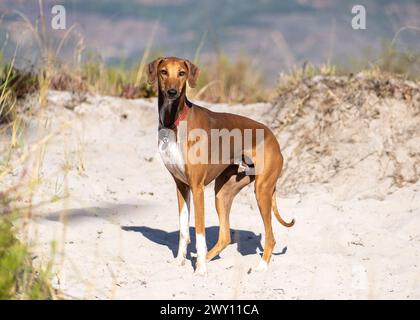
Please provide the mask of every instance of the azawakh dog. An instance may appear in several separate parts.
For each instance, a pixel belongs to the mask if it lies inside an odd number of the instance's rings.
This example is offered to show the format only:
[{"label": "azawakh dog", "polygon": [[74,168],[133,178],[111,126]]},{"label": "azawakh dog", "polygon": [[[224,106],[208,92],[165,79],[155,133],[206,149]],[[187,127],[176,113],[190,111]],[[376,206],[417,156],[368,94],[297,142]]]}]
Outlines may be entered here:
[{"label": "azawakh dog", "polygon": [[[271,130],[264,125],[248,118],[234,114],[214,112],[194,104],[186,98],[186,86],[195,87],[199,72],[199,68],[187,60],[171,57],[157,59],[149,64],[147,70],[149,84],[158,84],[159,142],[159,150],[162,160],[176,182],[179,211],[180,236],[178,254],[176,260],[178,264],[184,265],[187,252],[187,246],[190,241],[189,228],[190,194],[194,205],[197,258],[195,272],[202,275],[207,273],[206,261],[209,261],[219,254],[230,242],[229,214],[233,200],[240,190],[255,180],[255,194],[264,225],[265,233],[264,253],[256,270],[263,271],[267,269],[275,243],[272,227],[272,209],[278,221],[287,228],[293,226],[294,220],[288,223],[282,219],[277,209],[275,193],[277,181],[282,170],[283,160],[279,144]],[[212,163],[211,155],[214,150],[209,146],[216,144],[220,152],[223,147],[222,143],[212,135],[214,129],[240,132],[244,137],[247,132],[255,133],[259,130],[263,132],[263,149],[262,156],[256,156],[260,144],[255,137],[251,139],[251,143],[239,150],[243,161],[238,163],[237,151],[228,153],[229,161],[220,163]],[[204,187],[215,179],[215,203],[220,225],[218,241],[211,250],[207,252],[205,232]],[[206,133],[210,142],[206,147],[208,161],[190,161],[188,154],[197,142],[182,138],[180,134],[180,123],[185,125],[187,137],[196,130]],[[258,174],[249,174],[241,170],[245,159],[249,165],[244,168],[254,168],[258,165],[262,168]],[[231,145],[231,139],[227,144]]]}]

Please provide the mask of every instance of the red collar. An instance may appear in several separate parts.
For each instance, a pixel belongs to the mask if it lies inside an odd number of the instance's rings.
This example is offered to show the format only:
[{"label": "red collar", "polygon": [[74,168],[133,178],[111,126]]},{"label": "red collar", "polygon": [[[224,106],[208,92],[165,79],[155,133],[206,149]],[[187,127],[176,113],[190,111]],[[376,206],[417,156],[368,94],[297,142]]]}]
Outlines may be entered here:
[{"label": "red collar", "polygon": [[177,126],[179,125],[180,121],[184,120],[186,117],[190,108],[185,102],[184,107],[181,113],[179,114],[177,119],[175,120],[174,125]]}]

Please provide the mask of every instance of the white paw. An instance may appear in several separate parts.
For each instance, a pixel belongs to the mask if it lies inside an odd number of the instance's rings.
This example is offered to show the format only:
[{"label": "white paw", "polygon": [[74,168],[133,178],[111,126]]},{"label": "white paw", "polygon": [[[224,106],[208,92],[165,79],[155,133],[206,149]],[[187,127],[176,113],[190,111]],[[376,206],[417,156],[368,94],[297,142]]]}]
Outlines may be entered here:
[{"label": "white paw", "polygon": [[258,265],[255,270],[255,271],[260,272],[264,272],[268,270],[268,265],[265,261],[261,259]]},{"label": "white paw", "polygon": [[175,263],[177,266],[181,266],[185,265],[186,260],[185,257],[181,256],[183,255],[178,255],[175,259]]},{"label": "white paw", "polygon": [[195,274],[201,276],[207,276],[207,268],[205,263],[201,264],[197,264],[196,267]]}]

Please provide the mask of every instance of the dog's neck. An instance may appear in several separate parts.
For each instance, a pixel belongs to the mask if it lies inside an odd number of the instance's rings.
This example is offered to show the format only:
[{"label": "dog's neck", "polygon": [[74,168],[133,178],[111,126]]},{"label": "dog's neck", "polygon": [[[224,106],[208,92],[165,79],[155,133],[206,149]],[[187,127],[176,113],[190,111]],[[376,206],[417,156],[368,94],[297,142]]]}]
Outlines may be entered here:
[{"label": "dog's neck", "polygon": [[169,129],[173,129],[176,127],[175,123],[180,114],[183,112],[184,108],[188,108],[192,106],[191,102],[187,99],[185,85],[179,97],[173,100],[167,98],[159,87],[158,101],[159,123],[159,130],[165,128]]}]

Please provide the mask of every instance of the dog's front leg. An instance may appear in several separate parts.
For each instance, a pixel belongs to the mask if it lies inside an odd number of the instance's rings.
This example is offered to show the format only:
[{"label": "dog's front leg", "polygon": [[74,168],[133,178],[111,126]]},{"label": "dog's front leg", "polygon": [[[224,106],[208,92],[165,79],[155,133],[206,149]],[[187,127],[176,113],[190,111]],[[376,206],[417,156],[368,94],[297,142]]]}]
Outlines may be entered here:
[{"label": "dog's front leg", "polygon": [[177,192],[179,212],[179,244],[178,253],[176,259],[176,263],[179,265],[184,265],[185,263],[187,252],[187,247],[190,242],[189,226],[190,208],[190,188],[186,185],[180,181],[176,181],[177,187]]},{"label": "dog's front leg", "polygon": [[207,249],[205,235],[205,227],[204,204],[204,185],[200,185],[192,188],[194,206],[195,216],[196,241],[197,259],[195,273],[201,275],[206,275],[207,273],[206,261]]}]

